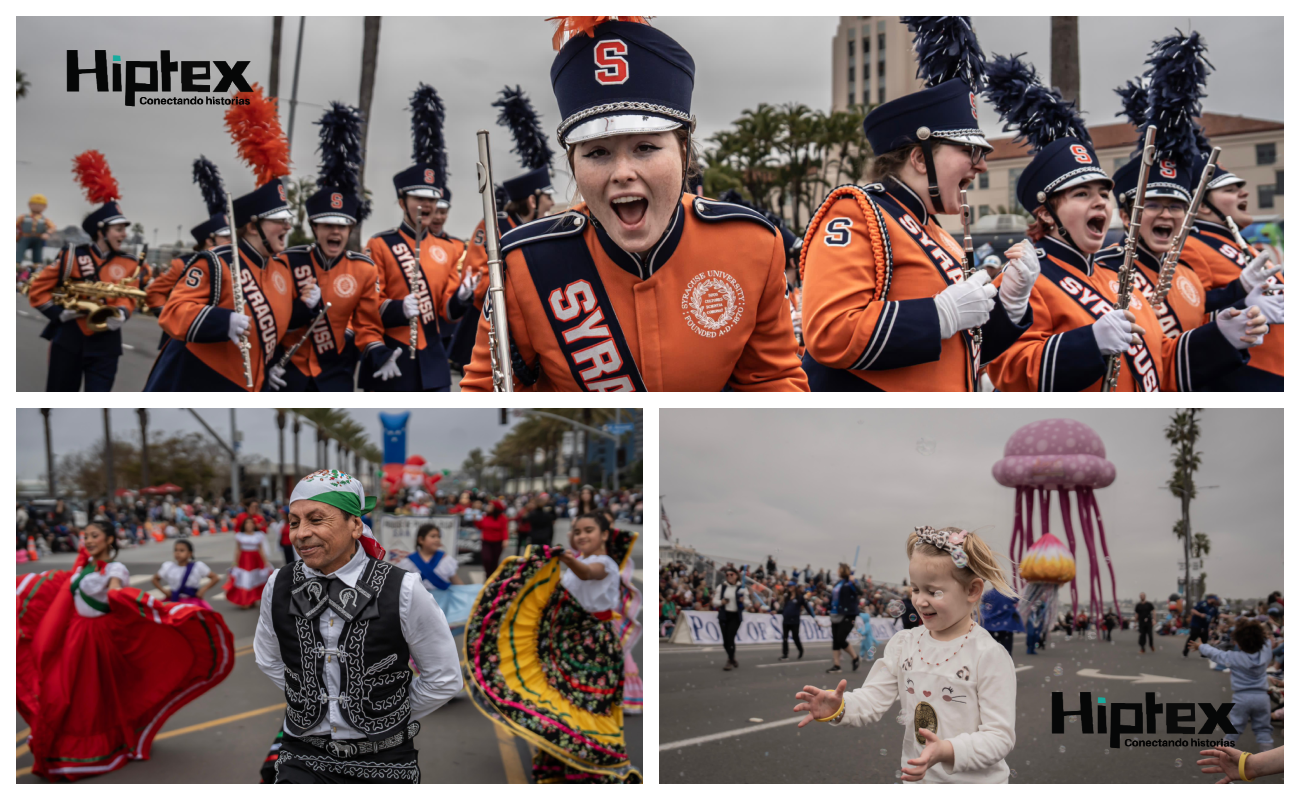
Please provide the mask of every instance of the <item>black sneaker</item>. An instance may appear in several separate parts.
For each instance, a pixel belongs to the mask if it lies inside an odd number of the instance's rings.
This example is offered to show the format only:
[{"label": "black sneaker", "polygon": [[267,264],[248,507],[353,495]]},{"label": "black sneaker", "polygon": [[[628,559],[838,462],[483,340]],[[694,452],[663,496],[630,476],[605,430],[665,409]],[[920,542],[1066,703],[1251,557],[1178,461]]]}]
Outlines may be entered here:
[{"label": "black sneaker", "polygon": [[838,673],[843,671],[839,665],[835,665],[830,668],[826,670],[826,673]]},{"label": "black sneaker", "polygon": [[859,667],[860,663],[860,658],[855,657],[853,660],[853,664],[852,667],[853,671],[857,671]]},{"label": "black sneaker", "polygon": [[784,661],[789,659],[788,655],[784,655],[779,658],[780,661]]},{"label": "black sneaker", "polygon": [[798,654],[798,659],[802,660],[804,653],[801,649]]}]

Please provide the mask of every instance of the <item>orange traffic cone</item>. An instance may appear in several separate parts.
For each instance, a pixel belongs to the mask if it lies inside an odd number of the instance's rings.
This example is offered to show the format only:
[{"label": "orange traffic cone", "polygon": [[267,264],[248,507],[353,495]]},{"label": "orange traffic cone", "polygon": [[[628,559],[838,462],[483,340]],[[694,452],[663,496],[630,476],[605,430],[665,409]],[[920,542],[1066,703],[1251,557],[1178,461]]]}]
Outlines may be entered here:
[{"label": "orange traffic cone", "polygon": [[39,560],[38,554],[33,537],[29,536],[27,539],[27,546],[28,560],[34,562]]},{"label": "orange traffic cone", "polygon": [[228,520],[223,518],[221,529],[221,533],[228,533],[230,532]]},{"label": "orange traffic cone", "polygon": [[193,520],[192,525],[191,536],[196,538],[200,534],[198,526],[197,520]]}]

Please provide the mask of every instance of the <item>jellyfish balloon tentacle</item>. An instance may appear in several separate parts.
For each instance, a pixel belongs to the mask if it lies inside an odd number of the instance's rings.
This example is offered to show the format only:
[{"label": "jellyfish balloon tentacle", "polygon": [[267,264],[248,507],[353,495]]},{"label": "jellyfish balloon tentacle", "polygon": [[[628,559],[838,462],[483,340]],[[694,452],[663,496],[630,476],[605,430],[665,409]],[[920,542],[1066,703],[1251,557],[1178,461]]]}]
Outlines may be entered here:
[{"label": "jellyfish balloon tentacle", "polygon": [[[1079,614],[1076,562],[1079,556],[1077,545],[1081,540],[1088,555],[1088,608],[1094,621],[1102,618],[1105,606],[1101,565],[1103,558],[1110,578],[1113,608],[1119,614],[1115,576],[1095,490],[1111,485],[1117,476],[1114,465],[1106,459],[1105,445],[1088,425],[1068,419],[1051,419],[1032,423],[1017,430],[1006,444],[1003,458],[993,466],[993,476],[1000,484],[1017,490],[1010,554],[1012,561],[1020,566],[1014,587],[1019,591],[1023,580],[1028,601],[1020,606],[1027,620],[1036,602],[1052,609],[1042,622],[1048,627],[1055,621],[1057,588],[1068,581],[1070,585],[1072,614]],[[1050,533],[1052,491],[1056,491],[1066,545]],[[1037,507],[1041,537],[1035,537],[1035,499]]]}]

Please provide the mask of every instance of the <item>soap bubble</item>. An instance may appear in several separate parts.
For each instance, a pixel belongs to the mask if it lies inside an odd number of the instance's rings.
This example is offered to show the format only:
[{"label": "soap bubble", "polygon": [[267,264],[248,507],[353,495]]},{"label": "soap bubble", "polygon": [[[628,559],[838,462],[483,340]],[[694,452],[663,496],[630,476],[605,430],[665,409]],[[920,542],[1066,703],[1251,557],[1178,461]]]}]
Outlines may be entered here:
[{"label": "soap bubble", "polygon": [[1107,748],[1103,750],[1104,755],[1108,755],[1110,754],[1110,750],[1111,749]]},{"label": "soap bubble", "polygon": [[1096,634],[1092,631],[1087,631],[1087,640],[1092,641],[1096,639]]},{"label": "soap bubble", "polygon": [[876,648],[872,647],[868,649],[867,656],[868,659],[873,659],[876,652]]},{"label": "soap bubble", "polygon": [[1015,769],[1011,769],[1010,771],[1010,775],[1013,779],[1017,777],[1017,773]]},{"label": "soap bubble", "polygon": [[1044,683],[1049,683],[1050,681],[1050,677],[1045,677],[1044,681],[1046,682]]},{"label": "soap bubble", "polygon": [[963,548],[959,547],[952,552],[952,558],[955,566],[959,569],[967,567],[968,563],[968,558]]},{"label": "soap bubble", "polygon": [[1057,664],[1053,669],[1053,675],[1059,677],[1063,675],[1063,670],[1060,664]]},{"label": "soap bubble", "polygon": [[896,770],[895,774],[895,778],[897,779],[901,779],[902,778],[902,774],[901,770]]},{"label": "soap bubble", "polygon": [[880,751],[880,755],[883,756],[887,756],[888,752],[886,748],[882,748]]},{"label": "soap bubble", "polygon": [[1059,746],[1058,751],[1062,754],[1066,752],[1066,748],[1064,745],[1060,745],[1062,746]]},{"label": "soap bubble", "polygon": [[1174,764],[1176,768],[1180,768],[1183,766],[1183,762],[1181,758],[1176,758]]},{"label": "soap bubble", "polygon": [[905,609],[904,605],[899,599],[895,599],[888,602],[886,609],[888,614],[892,617],[896,618],[901,616]]},{"label": "soap bubble", "polygon": [[1156,697],[1159,698],[1162,696],[1161,692],[1157,691],[1156,693]]},{"label": "soap bubble", "polygon": [[942,590],[936,590],[934,593],[935,599],[940,599],[942,598],[944,594]]},{"label": "soap bubble", "polygon": [[917,615],[915,614],[910,614],[909,617],[909,621],[914,622],[918,621],[917,620]]},{"label": "soap bubble", "polygon": [[1049,642],[1049,647],[1050,649],[1054,649],[1056,646],[1057,645],[1053,642]]},{"label": "soap bubble", "polygon": [[1067,721],[1073,724],[1079,721],[1079,715],[1071,715],[1067,717]]}]

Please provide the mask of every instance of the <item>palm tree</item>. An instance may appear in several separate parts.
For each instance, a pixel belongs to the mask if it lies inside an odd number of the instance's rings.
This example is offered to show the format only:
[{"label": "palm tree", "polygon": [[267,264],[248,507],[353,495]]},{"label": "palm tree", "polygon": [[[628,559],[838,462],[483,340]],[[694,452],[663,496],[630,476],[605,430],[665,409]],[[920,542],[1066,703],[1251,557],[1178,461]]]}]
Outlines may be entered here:
[{"label": "palm tree", "polygon": [[313,239],[305,228],[306,216],[305,202],[315,192],[316,188],[314,181],[309,178],[294,179],[290,177],[283,180],[286,187],[288,202],[295,215],[295,224],[290,234],[289,241],[290,246],[312,243]]},{"label": "palm tree", "polygon": [[781,178],[780,199],[777,206],[779,211],[783,211],[787,194],[790,198],[791,212],[790,216],[795,230],[803,229],[800,223],[801,209],[809,206],[812,190],[819,181],[817,176],[823,161],[817,157],[818,143],[825,120],[825,115],[819,111],[815,113],[807,106],[801,103],[786,103],[781,107],[778,117],[784,129],[775,144],[775,150],[784,162],[777,173]]},{"label": "palm tree", "polygon": [[268,83],[268,97],[278,97],[281,51],[283,16],[274,16],[272,36],[270,73]]},{"label": "palm tree", "polygon": [[1078,102],[1080,88],[1078,16],[1052,16],[1051,21],[1051,68],[1050,81],[1052,86],[1058,89],[1067,101]]},{"label": "palm tree", "polygon": [[[366,146],[374,89],[381,16],[365,16],[364,21],[362,68],[359,98],[359,107],[362,117],[361,140],[361,149],[362,161],[358,171],[358,183],[364,190],[365,182]],[[349,241],[349,248],[361,250],[361,226],[356,224],[353,228]]]},{"label": "palm tree", "polygon": [[17,83],[16,98],[21,99],[28,96],[28,91],[31,85],[25,74],[22,70],[17,70]]}]

